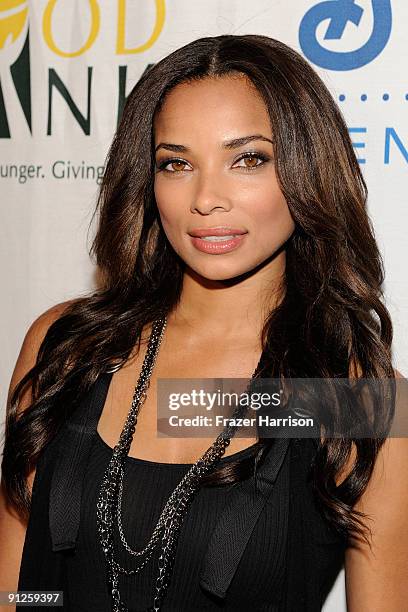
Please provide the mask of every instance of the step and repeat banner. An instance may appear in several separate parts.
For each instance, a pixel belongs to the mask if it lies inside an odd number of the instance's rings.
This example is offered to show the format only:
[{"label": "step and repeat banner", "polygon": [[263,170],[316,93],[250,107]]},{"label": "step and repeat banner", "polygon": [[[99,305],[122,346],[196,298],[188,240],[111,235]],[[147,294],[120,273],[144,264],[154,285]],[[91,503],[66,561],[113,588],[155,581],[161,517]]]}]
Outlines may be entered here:
[{"label": "step and repeat banner", "polygon": [[[387,304],[395,325],[394,363],[405,375],[408,371],[408,276],[406,272],[408,209],[406,203],[408,159],[408,3],[404,0],[251,0],[13,0],[0,0],[0,204],[1,328],[0,376],[2,416],[11,373],[27,328],[38,315],[52,305],[88,291],[95,281],[95,269],[87,256],[94,228],[89,226],[104,165],[105,157],[128,93],[149,64],[153,64],[173,50],[197,38],[222,34],[262,34],[278,38],[301,52],[324,79],[343,112],[369,188],[369,210],[385,263]],[[345,610],[344,577],[342,572],[325,606],[326,612]]]}]

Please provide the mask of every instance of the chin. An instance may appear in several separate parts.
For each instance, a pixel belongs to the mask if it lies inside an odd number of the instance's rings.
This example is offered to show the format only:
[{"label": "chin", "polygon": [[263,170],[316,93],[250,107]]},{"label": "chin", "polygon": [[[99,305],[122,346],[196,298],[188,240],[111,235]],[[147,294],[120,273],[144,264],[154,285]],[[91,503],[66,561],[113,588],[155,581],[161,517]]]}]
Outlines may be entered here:
[{"label": "chin", "polygon": [[248,267],[228,265],[218,265],[215,261],[214,264],[209,264],[206,266],[196,266],[190,265],[191,269],[197,274],[206,280],[215,281],[223,281],[232,280],[252,272],[253,267]]}]

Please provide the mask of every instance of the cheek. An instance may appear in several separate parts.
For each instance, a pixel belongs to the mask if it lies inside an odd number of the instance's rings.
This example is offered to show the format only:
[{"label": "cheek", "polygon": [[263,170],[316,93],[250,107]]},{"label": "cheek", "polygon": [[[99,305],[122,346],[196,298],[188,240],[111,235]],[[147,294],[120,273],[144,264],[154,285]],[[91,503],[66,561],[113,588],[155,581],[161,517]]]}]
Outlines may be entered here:
[{"label": "cheek", "polygon": [[264,239],[269,242],[272,240],[275,244],[283,244],[290,236],[296,227],[286,201],[277,184],[272,190],[269,188],[258,192],[250,215],[251,219],[251,224],[256,231],[261,240]]},{"label": "cheek", "polygon": [[177,206],[177,198],[171,195],[168,190],[162,188],[159,180],[154,186],[154,194],[160,218],[164,229],[165,229],[166,233],[170,231],[172,227],[175,227],[177,220],[178,207]]}]

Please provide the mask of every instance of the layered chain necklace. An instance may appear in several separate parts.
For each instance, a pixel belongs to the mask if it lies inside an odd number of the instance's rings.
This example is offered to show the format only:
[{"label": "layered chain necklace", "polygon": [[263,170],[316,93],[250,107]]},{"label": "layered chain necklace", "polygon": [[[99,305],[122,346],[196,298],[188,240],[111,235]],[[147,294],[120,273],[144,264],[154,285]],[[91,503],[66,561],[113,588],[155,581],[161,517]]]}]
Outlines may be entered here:
[{"label": "layered chain necklace", "polygon": [[[213,470],[224,453],[238,426],[227,425],[214,442],[187,472],[170,496],[164,507],[148,542],[142,550],[134,550],[129,544],[124,534],[122,519],[122,507],[124,466],[133,438],[140,409],[146,399],[151,376],[167,322],[166,317],[162,317],[153,323],[146,353],[127,418],[118,442],[112,451],[112,456],[103,476],[97,503],[97,526],[100,542],[106,559],[108,584],[112,602],[112,612],[128,612],[128,608],[121,599],[119,589],[119,575],[136,575],[148,562],[158,544],[162,545],[158,565],[158,572],[155,583],[155,592],[153,604],[145,612],[158,611],[169,584],[176,551],[178,537],[181,525],[196,492],[200,487],[201,479]],[[116,520],[121,543],[128,553],[139,561],[137,568],[125,568],[115,559],[114,540],[114,524]],[[239,405],[232,417],[240,416],[248,409]],[[257,374],[260,366],[260,360],[248,386],[248,390]]]}]

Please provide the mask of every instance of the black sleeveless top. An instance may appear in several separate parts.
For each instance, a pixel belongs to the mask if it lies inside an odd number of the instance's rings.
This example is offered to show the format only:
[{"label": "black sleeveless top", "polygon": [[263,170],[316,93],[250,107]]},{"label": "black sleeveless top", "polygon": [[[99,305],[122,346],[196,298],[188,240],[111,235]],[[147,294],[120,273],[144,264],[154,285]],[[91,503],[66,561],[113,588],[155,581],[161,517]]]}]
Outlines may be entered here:
[{"label": "black sleeveless top", "polygon": [[[313,494],[309,480],[309,470],[316,448],[316,439],[276,439],[259,471],[256,489],[253,477],[232,485],[203,486],[196,495],[181,528],[171,580],[161,607],[163,611],[246,610],[280,612],[315,612],[320,611],[342,565],[346,543],[325,520]],[[96,430],[112,375],[107,373],[101,375],[61,430],[40,456],[33,486],[31,512],[24,545],[18,590],[63,590],[64,609],[73,612],[108,612],[111,608],[106,579],[105,558],[99,542],[96,524],[96,503],[102,476],[113,451],[101,438]],[[131,547],[138,550],[145,546],[150,537],[164,504],[191,464],[166,464],[128,457],[125,466],[122,516],[124,533]],[[152,605],[159,552],[159,546],[142,571],[135,575],[120,578],[121,597],[131,612],[142,611]],[[116,531],[120,563],[126,567],[135,567],[134,559],[122,548]],[[248,455],[250,447],[220,460],[223,464]],[[31,605],[30,610],[41,609]]]}]

